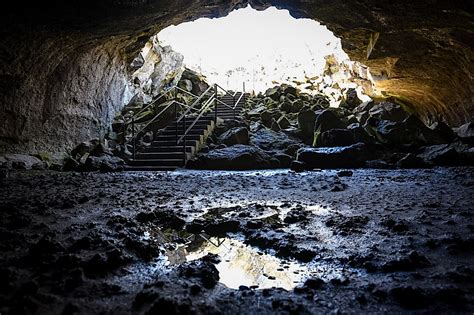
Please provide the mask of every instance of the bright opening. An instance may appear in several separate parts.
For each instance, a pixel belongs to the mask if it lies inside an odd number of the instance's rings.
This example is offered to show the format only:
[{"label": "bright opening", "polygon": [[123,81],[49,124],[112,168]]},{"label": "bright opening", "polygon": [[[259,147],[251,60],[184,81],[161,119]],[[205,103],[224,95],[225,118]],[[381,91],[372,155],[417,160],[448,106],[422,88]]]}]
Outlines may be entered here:
[{"label": "bright opening", "polygon": [[323,93],[329,96],[334,104],[339,102],[342,95],[341,90],[347,88],[356,88],[361,99],[367,98],[364,94],[371,94],[373,90],[372,80],[367,68],[357,63],[351,62],[341,46],[341,41],[330,31],[319,23],[309,19],[295,19],[285,10],[278,10],[272,7],[262,11],[257,11],[249,7],[231,12],[227,17],[216,19],[201,18],[195,21],[168,27],[156,36],[162,46],[169,45],[184,56],[185,66],[206,76],[209,83],[217,83],[229,89],[241,91],[245,82],[247,91],[263,92],[267,89],[281,83],[288,83],[303,89],[308,93]]}]

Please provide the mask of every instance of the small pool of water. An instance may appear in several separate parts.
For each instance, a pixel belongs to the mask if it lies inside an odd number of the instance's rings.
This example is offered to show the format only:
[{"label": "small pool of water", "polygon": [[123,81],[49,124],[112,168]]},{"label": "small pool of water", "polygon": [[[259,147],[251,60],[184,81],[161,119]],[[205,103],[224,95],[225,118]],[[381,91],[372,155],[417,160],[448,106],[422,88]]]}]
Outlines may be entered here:
[{"label": "small pool of water", "polygon": [[246,245],[240,240],[228,238],[208,238],[204,235],[200,236],[196,236],[196,241],[186,246],[182,246],[175,250],[167,252],[168,260],[170,265],[175,265],[195,260],[201,258],[209,253],[217,255],[220,259],[220,263],[216,264],[220,278],[219,282],[232,289],[237,289],[241,286],[245,286],[255,288],[262,289],[274,287],[278,287],[290,290],[305,280],[308,276],[308,271],[305,265],[300,264],[296,262],[283,260],[268,254],[264,253],[253,247]]}]

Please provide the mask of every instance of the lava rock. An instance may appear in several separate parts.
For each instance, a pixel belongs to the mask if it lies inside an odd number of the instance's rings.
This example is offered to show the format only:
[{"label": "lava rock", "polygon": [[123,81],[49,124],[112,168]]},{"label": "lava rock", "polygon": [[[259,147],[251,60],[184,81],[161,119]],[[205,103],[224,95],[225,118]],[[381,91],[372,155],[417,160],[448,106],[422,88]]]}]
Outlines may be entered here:
[{"label": "lava rock", "polygon": [[251,134],[250,140],[250,144],[259,148],[265,151],[271,152],[275,152],[282,151],[286,149],[291,145],[298,145],[299,142],[291,138],[282,132],[278,132],[265,128],[261,128]]},{"label": "lava rock", "polygon": [[454,131],[445,123],[441,121],[439,121],[430,126],[430,128],[434,131],[442,138],[448,143],[453,141],[456,137],[456,135]]},{"label": "lava rock", "polygon": [[235,145],[233,146],[221,149],[213,150],[206,154],[202,154],[193,159],[188,162],[187,167],[194,169],[204,169],[227,170],[242,170],[255,169],[276,168],[280,164],[276,160],[276,165],[270,156],[261,149],[245,145]]},{"label": "lava rock", "polygon": [[303,172],[308,169],[308,168],[307,164],[301,161],[292,161],[290,165],[290,169],[295,172]]},{"label": "lava rock", "polygon": [[224,143],[225,145],[230,146],[238,144],[243,144],[247,145],[249,142],[249,136],[248,129],[244,127],[237,127],[230,129],[224,133],[219,137],[219,141],[220,143]]},{"label": "lava rock", "polygon": [[402,121],[406,119],[409,115],[400,105],[390,102],[380,102],[373,105],[369,112],[370,117],[375,118],[379,120],[386,120],[396,122]]},{"label": "lava rock", "polygon": [[461,157],[458,152],[452,145],[445,144],[430,146],[422,148],[422,152],[418,154],[418,157],[425,161],[426,163],[430,163],[441,166],[453,166],[462,164]]},{"label": "lava rock", "polygon": [[298,127],[301,131],[304,139],[304,142],[308,144],[312,144],[313,140],[314,127],[317,115],[316,114],[313,110],[307,109],[303,109],[303,110],[299,112],[297,117]]},{"label": "lava rock", "polygon": [[406,169],[414,168],[412,169],[419,168],[426,168],[430,166],[429,164],[425,162],[425,160],[412,153],[409,153],[406,155],[401,159],[397,162],[397,166],[401,168],[408,168]]},{"label": "lava rock", "polygon": [[285,168],[289,168],[293,160],[293,158],[289,155],[282,153],[278,153],[273,156],[279,161],[280,167]]},{"label": "lava rock", "polygon": [[125,162],[120,158],[115,156],[107,155],[103,155],[98,157],[94,156],[89,156],[87,159],[85,164],[79,169],[82,171],[91,171],[112,172],[118,172],[123,171]]},{"label": "lava rock", "polygon": [[321,139],[321,134],[328,130],[335,129],[342,129],[346,128],[345,123],[341,121],[335,113],[331,110],[327,109],[322,111],[316,118],[314,126],[314,131],[313,146],[319,146]]},{"label": "lava rock", "polygon": [[474,122],[469,122],[455,129],[454,130],[457,136],[468,143],[473,144],[474,144]]},{"label": "lava rock", "polygon": [[345,94],[344,100],[345,101],[341,103],[341,106],[352,110],[361,104],[362,102],[358,97],[356,89],[352,88],[350,88],[350,90],[349,88]]},{"label": "lava rock", "polygon": [[379,142],[390,145],[397,146],[413,145],[418,146],[434,144],[441,144],[445,142],[437,133],[429,128],[421,122],[421,120],[414,115],[412,115],[400,122],[395,122],[387,120],[378,120],[373,118],[369,118],[364,126],[365,130],[371,135],[375,137]]},{"label": "lava rock", "polygon": [[18,169],[44,169],[44,162],[36,157],[31,155],[15,154],[5,154],[0,156],[0,162],[5,168]]},{"label": "lava rock", "polygon": [[363,143],[373,143],[372,138],[366,133],[364,129],[360,127],[348,129],[331,129],[324,132],[320,134],[320,141],[316,144],[320,147],[330,147],[347,146],[362,142]]},{"label": "lava rock", "polygon": [[350,146],[344,147],[320,148],[303,148],[297,151],[297,160],[305,163],[312,168],[351,168],[360,167],[364,165],[366,161],[371,159],[372,154],[366,145],[362,143],[358,143]]}]

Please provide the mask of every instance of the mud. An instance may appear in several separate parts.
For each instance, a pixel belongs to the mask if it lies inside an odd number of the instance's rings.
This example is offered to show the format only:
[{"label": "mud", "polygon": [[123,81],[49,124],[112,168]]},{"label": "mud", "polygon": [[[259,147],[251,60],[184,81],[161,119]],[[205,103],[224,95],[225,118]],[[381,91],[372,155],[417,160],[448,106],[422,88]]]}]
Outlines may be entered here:
[{"label": "mud", "polygon": [[423,170],[338,170],[295,173],[288,171],[231,172],[181,171],[166,173],[61,173],[41,171],[17,172],[0,181],[0,313],[39,313],[43,314],[106,313],[221,314],[347,312],[391,312],[410,311],[472,313],[474,309],[473,221],[474,168],[435,168]]}]

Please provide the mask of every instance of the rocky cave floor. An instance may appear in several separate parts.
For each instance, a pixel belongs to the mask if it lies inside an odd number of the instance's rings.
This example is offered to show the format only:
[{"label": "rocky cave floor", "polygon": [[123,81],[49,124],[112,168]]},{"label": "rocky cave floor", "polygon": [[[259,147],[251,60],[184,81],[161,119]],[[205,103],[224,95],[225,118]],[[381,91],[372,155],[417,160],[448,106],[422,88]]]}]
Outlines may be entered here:
[{"label": "rocky cave floor", "polygon": [[88,173],[37,171],[18,171],[0,182],[1,250],[0,269],[0,313],[114,313],[216,313],[242,314],[386,311],[390,312],[409,311],[472,313],[474,309],[473,221],[474,168],[435,168],[420,170],[332,170],[295,173],[287,170],[239,172],[193,171],[186,170],[163,173]]}]

